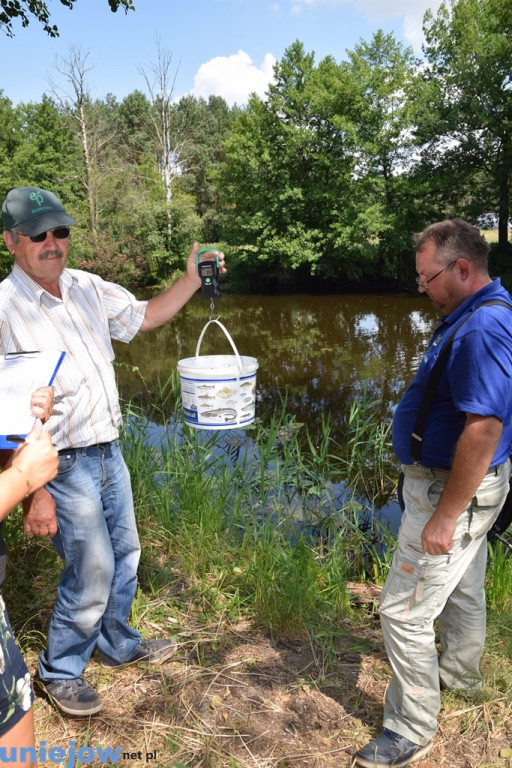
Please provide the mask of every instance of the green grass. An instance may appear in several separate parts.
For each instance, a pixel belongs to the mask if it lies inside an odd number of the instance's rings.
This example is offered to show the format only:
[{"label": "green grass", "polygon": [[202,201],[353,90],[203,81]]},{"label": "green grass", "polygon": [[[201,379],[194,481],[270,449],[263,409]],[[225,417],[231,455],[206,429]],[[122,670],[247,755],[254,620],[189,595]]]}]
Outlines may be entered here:
[{"label": "green grass", "polygon": [[488,561],[486,591],[487,603],[491,610],[499,614],[508,611],[512,612],[512,561],[511,550],[506,547],[499,539],[488,544]]}]

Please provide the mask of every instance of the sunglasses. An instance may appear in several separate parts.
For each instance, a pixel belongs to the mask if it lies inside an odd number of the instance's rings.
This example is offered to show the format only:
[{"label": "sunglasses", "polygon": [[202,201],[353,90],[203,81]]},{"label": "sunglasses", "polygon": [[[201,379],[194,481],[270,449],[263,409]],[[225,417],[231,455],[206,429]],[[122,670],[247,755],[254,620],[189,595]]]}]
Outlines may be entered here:
[{"label": "sunglasses", "polygon": [[19,232],[17,233],[29,238],[33,243],[40,243],[45,241],[49,231],[57,239],[67,239],[70,235],[70,229],[67,227],[61,227],[46,231],[33,236],[24,235],[23,233]]}]

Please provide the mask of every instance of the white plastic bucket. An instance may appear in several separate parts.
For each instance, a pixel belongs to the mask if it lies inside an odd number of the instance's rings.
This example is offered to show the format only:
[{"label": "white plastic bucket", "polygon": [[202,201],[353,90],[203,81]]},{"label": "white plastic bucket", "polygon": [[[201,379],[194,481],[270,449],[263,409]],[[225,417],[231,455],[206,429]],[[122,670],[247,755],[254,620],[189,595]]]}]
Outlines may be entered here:
[{"label": "white plastic bucket", "polygon": [[[223,430],[246,426],[252,423],[255,417],[256,377],[258,362],[256,358],[239,355],[238,351],[228,331],[216,318],[206,324],[199,338],[196,349],[196,356],[180,360],[177,366],[180,378],[182,404],[185,422],[190,426],[198,429]],[[206,330],[213,323],[217,324],[224,332],[232,347],[235,355],[213,355],[199,356],[200,347]]]}]

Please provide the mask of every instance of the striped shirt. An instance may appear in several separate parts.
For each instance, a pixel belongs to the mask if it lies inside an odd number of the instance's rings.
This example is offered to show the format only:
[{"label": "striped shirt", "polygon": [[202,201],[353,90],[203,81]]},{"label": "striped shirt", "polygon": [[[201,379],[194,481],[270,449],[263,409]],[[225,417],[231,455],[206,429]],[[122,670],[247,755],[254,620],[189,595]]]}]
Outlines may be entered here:
[{"label": "striped shirt", "polygon": [[65,269],[60,278],[61,299],[51,295],[15,264],[11,273],[0,285],[0,354],[23,351],[65,350],[66,355],[54,381],[54,410],[46,426],[57,449],[88,446],[117,439],[121,415],[113,365],[114,355],[111,338],[128,343],[137,334],[144,319],[147,302],[138,300],[122,286],[105,281],[97,275],[74,269]]}]

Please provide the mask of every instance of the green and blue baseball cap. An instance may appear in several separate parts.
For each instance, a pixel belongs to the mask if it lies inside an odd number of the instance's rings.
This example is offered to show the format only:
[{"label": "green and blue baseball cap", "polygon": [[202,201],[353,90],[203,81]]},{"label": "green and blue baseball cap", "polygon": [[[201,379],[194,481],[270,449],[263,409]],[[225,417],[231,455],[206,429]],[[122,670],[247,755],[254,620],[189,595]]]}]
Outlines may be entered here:
[{"label": "green and blue baseball cap", "polygon": [[15,230],[27,236],[34,236],[46,231],[59,227],[76,225],[76,221],[68,215],[59,199],[52,192],[36,187],[29,186],[14,188],[9,191],[2,206],[2,216],[6,230]]}]

